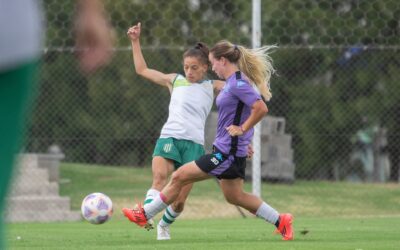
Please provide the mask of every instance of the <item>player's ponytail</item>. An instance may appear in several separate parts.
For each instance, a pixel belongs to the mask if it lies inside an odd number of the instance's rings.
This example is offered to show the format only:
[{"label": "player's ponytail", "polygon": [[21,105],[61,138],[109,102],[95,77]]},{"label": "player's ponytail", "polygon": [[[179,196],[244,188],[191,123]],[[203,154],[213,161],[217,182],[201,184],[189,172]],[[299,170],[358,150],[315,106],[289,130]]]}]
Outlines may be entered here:
[{"label": "player's ponytail", "polygon": [[272,48],[273,50],[277,46],[264,46],[259,48],[251,49],[246,48],[243,46],[233,44],[228,41],[224,40],[219,42],[210,50],[215,58],[219,59],[223,57],[230,61],[232,63],[236,63],[240,71],[241,71],[249,78],[251,82],[255,84],[266,101],[270,100],[272,96],[269,86],[270,79],[275,70],[272,64],[272,59],[269,55]]}]

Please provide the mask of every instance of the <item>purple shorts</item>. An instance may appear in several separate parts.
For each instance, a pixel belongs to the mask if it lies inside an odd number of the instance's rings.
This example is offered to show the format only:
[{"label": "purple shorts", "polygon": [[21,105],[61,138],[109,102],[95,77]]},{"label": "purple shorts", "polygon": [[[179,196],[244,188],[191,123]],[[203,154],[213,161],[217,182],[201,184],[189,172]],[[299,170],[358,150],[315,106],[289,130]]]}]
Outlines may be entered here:
[{"label": "purple shorts", "polygon": [[232,155],[228,155],[224,154],[215,147],[214,146],[212,154],[207,154],[201,157],[195,161],[196,165],[204,172],[214,176],[220,179],[233,179],[240,178],[245,179],[246,157],[237,157]]}]

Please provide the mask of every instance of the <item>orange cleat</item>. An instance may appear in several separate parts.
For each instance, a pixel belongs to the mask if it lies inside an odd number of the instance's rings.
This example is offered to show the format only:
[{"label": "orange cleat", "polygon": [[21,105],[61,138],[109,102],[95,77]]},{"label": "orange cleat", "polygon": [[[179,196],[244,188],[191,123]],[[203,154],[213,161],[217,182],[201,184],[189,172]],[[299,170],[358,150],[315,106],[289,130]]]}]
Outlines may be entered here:
[{"label": "orange cleat", "polygon": [[276,232],[282,235],[282,240],[293,240],[294,238],[294,233],[292,225],[293,220],[293,216],[290,214],[281,214],[279,217],[279,226]]},{"label": "orange cleat", "polygon": [[135,209],[123,208],[122,210],[123,214],[132,222],[133,222],[139,226],[140,227],[146,227],[146,226],[148,223],[148,221],[145,215],[145,212],[141,204],[138,204]]}]

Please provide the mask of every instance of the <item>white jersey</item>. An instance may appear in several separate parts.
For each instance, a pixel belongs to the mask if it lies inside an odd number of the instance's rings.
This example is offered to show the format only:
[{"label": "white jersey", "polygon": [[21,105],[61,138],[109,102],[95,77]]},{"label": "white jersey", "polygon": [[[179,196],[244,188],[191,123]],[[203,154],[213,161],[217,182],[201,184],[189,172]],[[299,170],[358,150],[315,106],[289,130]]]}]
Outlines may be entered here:
[{"label": "white jersey", "polygon": [[39,0],[0,0],[0,71],[10,69],[24,63],[27,63],[39,58],[42,48],[43,22],[41,6]]},{"label": "white jersey", "polygon": [[211,110],[213,102],[213,91],[212,80],[205,80],[199,83],[191,83],[183,76],[178,74],[173,83],[173,88],[169,108],[169,116],[167,121],[162,128],[160,138],[166,138],[171,137],[177,139],[183,139],[192,141],[199,144],[204,145],[204,132],[206,119]]}]

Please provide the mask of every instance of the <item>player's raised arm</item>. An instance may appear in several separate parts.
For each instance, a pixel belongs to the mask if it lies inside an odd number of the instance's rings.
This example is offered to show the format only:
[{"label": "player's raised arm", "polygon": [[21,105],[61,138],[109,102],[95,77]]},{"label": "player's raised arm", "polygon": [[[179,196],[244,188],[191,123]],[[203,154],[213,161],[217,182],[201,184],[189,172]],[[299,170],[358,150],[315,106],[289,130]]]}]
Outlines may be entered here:
[{"label": "player's raised arm", "polygon": [[157,84],[168,87],[171,92],[172,89],[172,83],[176,75],[177,74],[166,74],[156,70],[148,68],[146,62],[144,58],[141,49],[140,41],[141,25],[140,21],[138,24],[133,26],[129,28],[127,34],[131,41],[133,58],[134,63],[135,67],[136,73],[149,80]]}]

